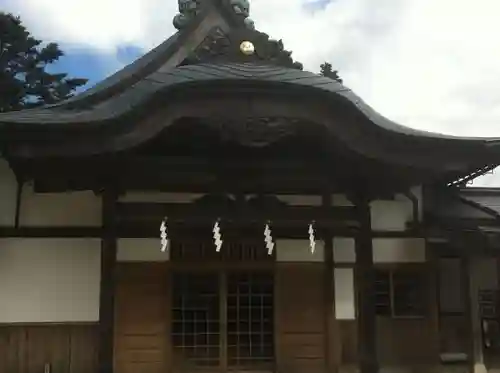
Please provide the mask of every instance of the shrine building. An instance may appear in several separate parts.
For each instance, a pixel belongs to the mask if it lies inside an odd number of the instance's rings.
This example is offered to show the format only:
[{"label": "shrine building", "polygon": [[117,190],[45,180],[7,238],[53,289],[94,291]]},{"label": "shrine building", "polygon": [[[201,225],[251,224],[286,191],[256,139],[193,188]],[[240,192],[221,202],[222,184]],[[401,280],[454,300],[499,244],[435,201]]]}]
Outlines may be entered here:
[{"label": "shrine building", "polygon": [[173,22],[178,31],[153,50],[86,91],[58,104],[0,114],[0,373],[248,373],[433,372],[485,372],[500,364],[499,261],[500,190],[465,188],[468,182],[500,165],[500,141],[493,139],[459,138],[414,130],[388,120],[337,80],[304,70],[282,43],[257,30],[243,0],[183,0]]}]

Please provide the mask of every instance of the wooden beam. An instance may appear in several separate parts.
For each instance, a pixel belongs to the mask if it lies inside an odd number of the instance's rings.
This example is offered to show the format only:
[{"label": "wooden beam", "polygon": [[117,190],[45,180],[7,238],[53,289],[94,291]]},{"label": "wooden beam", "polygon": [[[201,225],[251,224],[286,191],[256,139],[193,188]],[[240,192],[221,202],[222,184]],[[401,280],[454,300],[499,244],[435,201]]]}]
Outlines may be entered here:
[{"label": "wooden beam", "polygon": [[440,292],[439,262],[438,260],[436,250],[433,250],[435,246],[431,245],[426,241],[425,249],[426,253],[425,257],[427,262],[425,264],[427,273],[426,280],[428,292],[427,293],[427,310],[429,331],[431,339],[433,355],[432,357],[433,361],[436,366],[440,364],[440,337],[439,318]]},{"label": "wooden beam", "polygon": [[[324,297],[325,303],[325,352],[327,373],[335,373],[341,362],[337,358],[340,347],[339,343],[339,332],[338,325],[335,314],[335,293],[334,270],[334,253],[332,229],[325,228],[323,236],[324,246],[324,287],[325,293]],[[325,211],[329,210],[332,204],[331,193],[325,193],[322,198],[322,206]]]},{"label": "wooden beam", "polygon": [[[49,227],[18,227],[20,228],[0,226],[0,238],[76,238],[101,238],[105,235],[103,227],[83,227],[71,226]],[[158,231],[159,223],[151,224],[139,223],[135,224],[118,224],[116,229],[117,237],[124,238],[157,238],[159,235]],[[273,225],[273,236],[276,238],[305,238],[306,233],[297,229],[297,227],[290,227]],[[175,236],[183,236],[202,235],[204,231],[211,235],[211,227],[173,226],[171,230]],[[424,236],[416,234],[414,231],[374,231],[371,233],[373,238],[421,238]],[[356,237],[357,233],[357,229],[344,226],[335,226],[335,236],[340,237]],[[234,228],[238,234],[250,236],[254,234],[261,235],[261,230],[258,226],[253,227],[235,226]],[[317,239],[324,239],[321,230],[317,230]]]},{"label": "wooden beam", "polygon": [[357,218],[355,207],[346,206],[330,207],[326,209],[313,206],[285,206],[277,208],[272,207],[268,209],[262,208],[215,206],[211,208],[194,204],[165,203],[122,202],[117,204],[117,213],[120,220],[127,221],[148,218],[159,220],[166,216],[170,221],[201,222],[212,222],[217,219],[250,223],[264,223],[268,221],[279,224],[296,222],[308,224],[313,220],[320,226],[333,224],[337,221],[348,221],[355,222]]},{"label": "wooden beam", "polygon": [[474,343],[473,338],[472,307],[471,302],[473,301],[471,298],[471,283],[470,279],[471,269],[471,257],[463,252],[460,261],[460,278],[462,294],[462,300],[464,303],[464,322],[466,326],[466,339],[467,343],[466,348],[468,367],[472,372],[474,365],[473,359]]},{"label": "wooden beam", "polygon": [[13,227],[0,226],[0,238],[101,238],[103,235],[103,227],[83,227],[71,226],[49,227]]},{"label": "wooden beam", "polygon": [[130,170],[138,171],[141,175],[150,174],[163,170],[167,177],[169,172],[197,173],[202,172],[233,173],[245,173],[290,174],[297,172],[309,175],[319,175],[328,170],[331,166],[315,158],[309,160],[278,157],[254,158],[223,158],[160,156],[139,156],[124,155],[120,157],[73,158],[47,159],[19,162],[18,165],[26,172],[32,175],[42,175],[41,170],[46,171],[66,170],[74,174],[85,170],[80,169],[74,170],[74,166],[94,166],[95,170],[87,170],[96,175],[104,169],[118,175]]},{"label": "wooden beam", "polygon": [[116,159],[101,158],[89,159],[57,160],[37,161],[23,164],[23,172],[35,181],[36,190],[45,192],[70,190],[97,189],[110,174],[117,184],[128,190],[167,190],[171,192],[197,192],[204,193],[224,190],[248,193],[280,193],[317,194],[318,188],[325,186],[331,187],[341,180],[341,176],[337,174],[335,183],[330,179],[328,170],[316,161],[292,160],[258,160],[245,159],[237,161],[215,159],[209,160],[193,157],[157,157],[126,156]]},{"label": "wooden beam", "polygon": [[376,320],[375,297],[375,274],[373,260],[373,247],[371,229],[371,215],[369,201],[361,195],[356,200],[356,206],[358,213],[360,224],[360,228],[355,240],[356,263],[355,274],[358,333],[358,357],[360,373],[378,373],[379,369],[377,356],[376,341]]},{"label": "wooden beam", "polygon": [[[461,274],[462,298],[464,303],[464,313],[467,336],[467,350],[469,369],[472,372],[486,372],[483,347],[483,337],[479,305],[479,286],[477,278],[478,274],[477,259],[470,256],[469,253],[463,252],[461,259]],[[470,242],[472,245],[474,242]]]},{"label": "wooden beam", "polygon": [[[377,172],[373,167],[360,165],[350,166],[342,163],[337,165],[316,159],[288,159],[273,157],[262,159],[204,159],[200,157],[125,156],[117,158],[106,157],[67,159],[56,159],[19,162],[19,167],[27,177],[34,180],[35,189],[40,192],[60,192],[68,190],[99,190],[105,180],[110,177],[125,190],[163,190],[173,192],[209,193],[220,191],[250,193],[306,194],[318,194],[318,190],[328,189],[337,192],[347,192],[363,181],[359,177],[359,173],[353,173],[351,169],[367,168],[363,172],[367,175],[364,182],[370,182],[371,189],[381,196],[404,189],[406,184],[399,180],[401,173],[393,174],[384,168]],[[380,177],[380,172],[384,172],[384,178]]]},{"label": "wooden beam", "polygon": [[112,190],[106,189],[103,194],[103,202],[102,217],[104,230],[101,245],[101,268],[100,291],[99,316],[99,339],[98,362],[98,369],[99,373],[112,373],[114,361],[114,309],[115,285],[117,254],[117,242],[115,222],[115,207],[117,198],[117,194]]}]

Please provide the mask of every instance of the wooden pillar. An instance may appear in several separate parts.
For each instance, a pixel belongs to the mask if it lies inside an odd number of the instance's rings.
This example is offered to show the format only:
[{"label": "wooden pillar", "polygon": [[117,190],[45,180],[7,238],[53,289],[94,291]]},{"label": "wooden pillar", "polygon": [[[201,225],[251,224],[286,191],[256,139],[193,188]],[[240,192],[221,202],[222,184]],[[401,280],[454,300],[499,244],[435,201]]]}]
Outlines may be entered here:
[{"label": "wooden pillar", "polygon": [[426,264],[427,270],[428,308],[427,306],[428,314],[430,339],[432,346],[430,350],[433,355],[429,357],[436,366],[440,364],[440,354],[441,350],[440,341],[440,333],[439,306],[440,302],[439,297],[439,283],[440,279],[439,275],[439,262],[434,247],[426,240]]},{"label": "wooden pillar", "polygon": [[99,340],[98,363],[99,373],[112,373],[114,360],[114,308],[115,286],[115,275],[117,248],[117,243],[115,221],[115,209],[117,197],[116,193],[110,190],[105,190],[102,196],[102,220],[104,231],[101,243],[101,264],[100,295],[99,318]]},{"label": "wooden pillar", "polygon": [[[324,260],[325,268],[324,272],[325,306],[325,350],[326,372],[331,373],[337,372],[340,361],[339,350],[340,352],[340,339],[337,321],[335,315],[335,294],[334,271],[333,236],[331,230],[327,229],[323,234],[324,244]],[[323,195],[323,208],[331,208],[331,193]]]},{"label": "wooden pillar", "polygon": [[477,281],[478,269],[474,259],[467,253],[463,253],[461,259],[462,265],[461,276],[462,280],[463,298],[465,309],[464,315],[467,328],[467,347],[468,363],[470,371],[476,373],[486,373],[486,368],[484,362],[483,345],[481,325],[479,305],[479,289]]},{"label": "wooden pillar", "polygon": [[371,223],[371,217],[369,200],[365,198],[358,198],[355,200],[360,226],[358,233],[355,240],[356,262],[355,273],[358,334],[358,349],[359,369],[360,373],[379,373],[376,343],[376,320],[375,297],[375,277],[373,261],[373,249]]},{"label": "wooden pillar", "polygon": [[473,357],[473,349],[472,338],[473,338],[471,318],[470,281],[470,257],[466,253],[462,253],[460,258],[461,268],[460,275],[462,295],[462,300],[464,307],[464,322],[466,326],[466,346],[467,360],[469,368],[472,368],[473,364],[472,355]]}]

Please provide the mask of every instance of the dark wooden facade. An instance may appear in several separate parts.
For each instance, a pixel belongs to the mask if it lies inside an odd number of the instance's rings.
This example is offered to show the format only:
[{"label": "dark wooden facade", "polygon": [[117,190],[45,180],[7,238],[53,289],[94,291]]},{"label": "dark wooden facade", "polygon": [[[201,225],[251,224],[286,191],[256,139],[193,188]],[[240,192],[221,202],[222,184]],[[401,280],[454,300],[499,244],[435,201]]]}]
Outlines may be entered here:
[{"label": "dark wooden facade", "polygon": [[[88,328],[86,338],[97,340],[100,348],[82,366],[72,364],[71,349],[60,361],[74,373],[94,363],[98,372],[180,372],[191,368],[176,365],[172,307],[173,275],[181,267],[210,268],[211,263],[173,263],[162,265],[118,265],[115,260],[118,237],[155,237],[160,220],[168,215],[173,242],[203,235],[218,218],[228,232],[226,238],[235,241],[262,235],[262,226],[270,220],[276,238],[297,236],[297,229],[315,221],[318,239],[327,242],[339,234],[355,237],[356,261],[355,271],[357,322],[340,322],[334,319],[332,244],[325,243],[325,260],[322,264],[298,265],[255,263],[223,261],[213,264],[212,270],[220,274],[220,297],[229,297],[228,269],[268,270],[273,278],[273,357],[265,371],[288,372],[335,372],[342,360],[358,363],[362,373],[376,373],[388,345],[398,349],[410,359],[431,361],[436,358],[435,315],[430,308],[412,324],[411,335],[425,347],[416,356],[399,346],[398,321],[377,320],[375,279],[370,202],[377,198],[391,198],[397,193],[407,194],[414,185],[456,185],[500,163],[500,149],[494,141],[450,138],[407,129],[382,117],[338,81],[300,70],[281,45],[262,33],[244,28],[241,20],[221,1],[208,1],[191,25],[130,66],[79,96],[53,106],[0,115],[0,148],[20,183],[32,182],[39,193],[92,190],[103,197],[103,227],[62,232],[56,229],[0,229],[1,236],[40,236],[54,234],[102,238],[100,322]],[[206,193],[209,197],[192,204],[174,205],[170,204],[118,202],[118,196],[132,190]],[[276,194],[303,194],[323,196],[323,206],[290,206],[277,202]],[[235,364],[227,354],[231,343],[223,336],[216,371],[228,371]],[[345,194],[352,203],[351,207],[332,206],[328,196],[334,193]],[[254,54],[243,54],[239,47],[244,40],[254,44]],[[221,311],[221,335],[227,335],[228,316]],[[412,236],[424,234],[418,224],[410,228]],[[72,341],[74,326],[62,333]],[[8,334],[3,340],[14,344],[16,336]],[[30,336],[38,331],[27,328],[20,332]]]}]

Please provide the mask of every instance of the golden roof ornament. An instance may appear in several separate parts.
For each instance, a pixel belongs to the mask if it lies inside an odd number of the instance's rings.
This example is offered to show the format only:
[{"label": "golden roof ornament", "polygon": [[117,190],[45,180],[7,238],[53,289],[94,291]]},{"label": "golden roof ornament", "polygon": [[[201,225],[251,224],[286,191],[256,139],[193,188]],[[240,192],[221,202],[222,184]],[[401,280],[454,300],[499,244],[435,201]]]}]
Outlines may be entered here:
[{"label": "golden roof ornament", "polygon": [[240,50],[244,55],[249,56],[254,54],[255,52],[255,48],[253,43],[249,41],[242,41],[240,45]]}]

